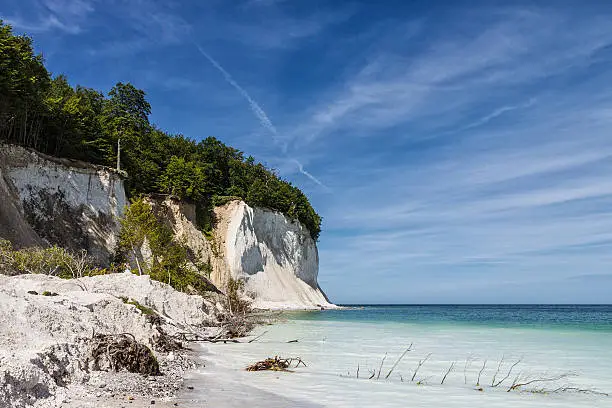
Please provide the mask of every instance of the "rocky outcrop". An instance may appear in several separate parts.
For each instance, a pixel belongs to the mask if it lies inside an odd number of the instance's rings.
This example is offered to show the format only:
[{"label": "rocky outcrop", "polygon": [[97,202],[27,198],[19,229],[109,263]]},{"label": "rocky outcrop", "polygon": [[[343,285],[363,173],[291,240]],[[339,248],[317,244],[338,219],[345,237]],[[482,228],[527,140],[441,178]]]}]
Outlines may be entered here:
[{"label": "rocky outcrop", "polygon": [[158,214],[165,214],[165,220],[172,228],[178,239],[186,243],[195,259],[200,262],[210,262],[212,269],[210,280],[223,291],[230,279],[244,279],[246,291],[253,297],[255,307],[265,309],[313,309],[323,307],[332,307],[317,283],[318,267],[318,253],[315,241],[311,237],[309,232],[301,223],[292,220],[280,213],[266,209],[252,208],[242,201],[232,201],[215,209],[216,226],[212,235],[207,237],[195,225],[195,209],[191,205],[168,198],[164,200],[152,200]]},{"label": "rocky outcrop", "polygon": [[115,250],[120,225],[118,221],[127,202],[122,178],[120,174],[112,169],[73,160],[57,159],[15,145],[0,145],[0,193],[3,198],[0,202],[0,237],[10,240],[17,247],[24,247],[36,245],[54,244],[73,250],[86,249],[97,262],[104,265],[109,263]]}]

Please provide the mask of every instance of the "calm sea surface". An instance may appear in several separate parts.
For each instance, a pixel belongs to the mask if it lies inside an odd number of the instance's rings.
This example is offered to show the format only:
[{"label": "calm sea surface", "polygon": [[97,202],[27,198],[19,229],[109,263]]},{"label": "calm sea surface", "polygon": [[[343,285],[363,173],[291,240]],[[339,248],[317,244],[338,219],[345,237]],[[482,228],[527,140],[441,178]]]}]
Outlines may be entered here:
[{"label": "calm sea surface", "polygon": [[[203,354],[207,364],[196,388],[204,390],[197,400],[221,406],[280,407],[351,407],[368,406],[398,408],[407,406],[468,408],[543,407],[612,407],[612,305],[376,305],[372,306],[351,306],[338,310],[285,313],[283,321],[271,326],[259,327],[255,333],[264,335],[252,343],[206,345]],[[246,372],[244,368],[255,361],[278,355],[288,357],[300,357],[308,364],[290,373],[266,372],[256,373]],[[515,382],[527,382],[537,380],[518,390],[509,390]]]},{"label": "calm sea surface", "polygon": [[295,313],[291,318],[299,320],[365,322],[382,322],[405,323],[473,325],[477,326],[526,328],[612,331],[612,305],[345,305],[347,309]]}]

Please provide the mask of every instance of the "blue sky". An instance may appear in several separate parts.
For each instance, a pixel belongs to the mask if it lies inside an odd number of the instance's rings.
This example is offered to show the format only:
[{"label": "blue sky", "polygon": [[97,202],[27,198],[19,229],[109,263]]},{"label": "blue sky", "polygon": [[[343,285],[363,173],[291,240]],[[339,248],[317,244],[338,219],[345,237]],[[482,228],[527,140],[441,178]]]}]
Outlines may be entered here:
[{"label": "blue sky", "polygon": [[612,303],[612,4],[607,2],[383,1],[376,2],[263,0],[227,1],[187,1],[3,0],[0,15],[19,31],[30,33],[52,72],[67,74],[71,82],[107,91],[116,81],[129,81],[146,91],[153,108],[152,120],[163,129],[198,139],[212,135],[258,158],[304,190],[325,220],[320,241],[320,283],[334,301],[342,303]]}]

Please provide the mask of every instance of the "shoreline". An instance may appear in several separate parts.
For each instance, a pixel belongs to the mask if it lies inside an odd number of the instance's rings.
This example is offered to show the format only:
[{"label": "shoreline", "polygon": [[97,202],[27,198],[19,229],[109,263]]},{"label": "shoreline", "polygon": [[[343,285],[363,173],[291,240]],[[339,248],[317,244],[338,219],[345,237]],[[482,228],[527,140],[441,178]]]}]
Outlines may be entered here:
[{"label": "shoreline", "polygon": [[[187,379],[207,371],[206,348],[198,341],[187,341],[187,338],[206,339],[212,342],[229,329],[222,324],[226,312],[215,297],[206,298],[179,292],[167,285],[150,279],[148,275],[138,276],[128,272],[67,280],[45,275],[0,276],[0,407],[75,407],[92,408],[125,406],[135,407],[156,405],[164,407],[189,406],[190,389],[185,384]],[[137,360],[144,373],[152,373],[150,364],[158,365],[162,375],[139,374],[123,367],[113,360],[118,353],[110,353],[108,347],[128,347],[130,341],[146,347],[147,352],[154,359]],[[284,320],[285,310],[256,310],[249,319],[258,329],[238,341],[245,343],[266,332],[266,325]],[[93,350],[98,341],[104,342],[102,354]],[[143,355],[129,354],[125,362],[132,358],[141,359]],[[184,348],[176,348],[175,340],[181,341]],[[133,339],[121,345],[122,338]],[[121,348],[119,353],[127,353],[128,348]]]},{"label": "shoreline", "polygon": [[[612,399],[609,372],[610,357],[600,355],[605,347],[598,335],[588,331],[579,333],[574,341],[547,330],[527,331],[514,328],[482,332],[478,327],[436,327],[427,323],[406,325],[387,321],[384,326],[352,321],[325,321],[293,319],[289,318],[266,328],[260,328],[255,335],[263,331],[269,332],[254,343],[203,344],[200,348],[206,367],[189,374],[186,384],[194,385],[194,390],[180,394],[182,398],[195,400],[202,406],[229,408],[248,406],[254,408],[283,407],[314,408],[324,407],[349,408],[362,405],[392,408],[404,408],[408,399],[425,408],[443,406],[458,408],[488,407],[503,408],[510,406],[527,408],[552,407],[563,408],[608,406]],[[291,368],[291,372],[264,371],[256,372],[244,371],[248,365],[275,355],[285,358],[301,357],[308,367]],[[513,392],[507,392],[519,374],[525,381],[532,376],[554,376],[567,373],[568,378],[555,382],[536,383],[535,387]],[[520,360],[519,364],[500,387],[491,385],[497,375],[496,383],[505,377],[512,366]],[[415,367],[429,355],[428,360],[411,382]],[[412,342],[412,349],[395,368],[394,364]],[[382,369],[380,379],[369,377],[372,371]],[[481,380],[477,380],[484,360],[488,361]],[[555,393],[553,389],[568,386],[570,391]],[[390,378],[384,378],[393,366],[394,370]],[[574,393],[570,387],[577,387],[583,391]],[[447,374],[453,361],[457,366]],[[496,374],[497,367],[501,364],[500,374]]]}]

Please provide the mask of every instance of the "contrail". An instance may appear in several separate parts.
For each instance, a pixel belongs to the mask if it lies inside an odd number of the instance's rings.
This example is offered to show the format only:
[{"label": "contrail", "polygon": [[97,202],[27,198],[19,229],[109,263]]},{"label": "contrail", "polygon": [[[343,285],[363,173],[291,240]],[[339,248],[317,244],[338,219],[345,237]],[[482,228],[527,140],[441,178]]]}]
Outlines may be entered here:
[{"label": "contrail", "polygon": [[[249,95],[247,91],[238,84],[233,78],[230,73],[223,68],[216,60],[202,49],[195,41],[194,44],[200,53],[222,74],[224,78],[231,86],[235,88],[248,103],[252,111],[259,121],[262,126],[270,132],[275,142],[281,144],[282,150],[286,155],[286,144],[282,142],[278,139],[278,132],[276,128],[265,112],[255,100]],[[291,159],[297,166],[300,172],[318,185],[326,189],[329,188],[311,174],[305,170],[302,164],[296,159]]]},{"label": "contrail", "polygon": [[297,166],[300,172],[314,182],[320,186],[327,190],[329,190],[329,188],[325,185],[323,183],[310,173],[304,169],[303,165],[297,160],[296,159],[292,159],[293,161]]},{"label": "contrail", "polygon": [[225,69],[213,58],[207,53],[196,43],[196,46],[200,52],[217,70],[221,72],[227,82],[237,90],[249,104],[252,111],[259,120],[261,125],[272,133],[276,137],[278,133],[275,127],[265,112],[254,99],[252,99],[245,89],[241,87]]}]

